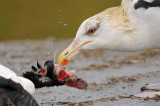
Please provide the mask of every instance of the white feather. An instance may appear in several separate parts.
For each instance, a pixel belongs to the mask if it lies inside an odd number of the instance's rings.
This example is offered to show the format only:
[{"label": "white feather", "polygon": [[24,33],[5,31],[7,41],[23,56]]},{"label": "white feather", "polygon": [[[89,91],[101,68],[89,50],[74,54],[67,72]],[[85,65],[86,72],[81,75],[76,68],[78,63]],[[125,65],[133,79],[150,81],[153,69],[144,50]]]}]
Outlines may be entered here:
[{"label": "white feather", "polygon": [[[160,49],[160,7],[152,7],[145,9],[146,8],[141,8],[135,9],[135,4],[139,1],[137,0],[122,0],[122,2],[121,6],[107,9],[102,12],[95,15],[89,18],[83,22],[77,32],[76,38],[75,39],[72,44],[77,45],[81,45],[88,41],[92,41],[93,42],[89,43],[82,47],[82,49],[105,49],[109,50],[130,51],[139,51],[149,49]],[[87,34],[88,30],[93,27],[97,28],[96,32],[93,34],[89,35]],[[147,0],[145,1],[151,2],[154,0]],[[98,29],[97,27],[98,24]]]},{"label": "white feather", "polygon": [[34,94],[35,90],[35,86],[34,86],[33,82],[25,78],[17,76],[13,71],[6,67],[2,65],[0,65],[0,76],[6,79],[10,79],[16,83],[17,83],[21,84],[24,89],[31,94]]}]

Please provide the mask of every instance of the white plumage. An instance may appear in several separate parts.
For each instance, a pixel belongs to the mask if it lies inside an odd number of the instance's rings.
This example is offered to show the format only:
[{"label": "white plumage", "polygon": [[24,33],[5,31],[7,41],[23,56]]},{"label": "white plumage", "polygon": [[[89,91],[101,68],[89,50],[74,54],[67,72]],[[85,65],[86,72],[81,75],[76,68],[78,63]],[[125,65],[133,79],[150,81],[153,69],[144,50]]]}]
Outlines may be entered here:
[{"label": "white plumage", "polygon": [[61,53],[58,59],[58,63],[62,65],[62,66],[68,64],[69,61],[82,50],[93,49],[91,50],[100,49],[119,51],[140,51],[148,49],[160,49],[160,0],[122,0],[121,6],[109,8],[85,20],[80,26],[78,30],[75,38],[68,48]]},{"label": "white plumage", "polygon": [[[160,20],[160,8],[147,8],[149,9],[140,8],[135,10],[134,5],[137,3],[131,2],[131,0],[123,0],[121,6],[119,7],[114,7],[106,10],[88,19],[80,26],[79,30],[80,30],[86,26],[86,22],[92,24],[93,20],[94,20],[98,17],[104,17],[102,18],[104,19],[99,21],[104,24],[101,25],[102,28],[98,30],[92,35],[90,35],[90,37],[95,36],[95,37],[92,43],[90,43],[82,48],[83,49],[106,49],[111,50],[130,51],[138,51],[148,49],[156,48],[160,48],[160,42],[159,44],[160,36],[157,35],[159,35],[160,27],[159,28],[160,23],[159,18]],[[78,39],[82,39],[82,31],[78,31],[77,35]],[[90,41],[90,38],[86,39]],[[99,46],[94,46],[97,45]]]},{"label": "white plumage", "polygon": [[[92,49],[104,49],[108,50],[129,51],[139,51],[149,49],[159,49],[160,47],[160,20],[159,22],[160,16],[160,1],[158,0],[122,0],[121,6],[109,8],[85,20],[80,26],[77,32],[76,36],[74,40],[68,48],[61,53],[58,60],[59,64],[66,65],[62,63],[65,63],[69,61],[69,60],[81,50]],[[90,31],[94,31],[94,33],[90,33]],[[90,29],[95,29],[93,30]]]},{"label": "white plumage", "polygon": [[29,80],[20,76],[17,76],[13,71],[6,67],[2,65],[0,65],[0,76],[6,79],[10,79],[16,83],[20,83],[18,84],[22,85],[23,88],[31,94],[34,94],[35,90],[35,87],[32,81]]}]

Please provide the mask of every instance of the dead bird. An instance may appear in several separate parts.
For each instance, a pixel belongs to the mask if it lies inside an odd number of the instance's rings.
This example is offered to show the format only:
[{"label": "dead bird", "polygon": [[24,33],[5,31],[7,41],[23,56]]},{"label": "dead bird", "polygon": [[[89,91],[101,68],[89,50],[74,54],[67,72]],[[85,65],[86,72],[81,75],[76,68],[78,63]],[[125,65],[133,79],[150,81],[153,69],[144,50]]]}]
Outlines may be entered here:
[{"label": "dead bird", "polygon": [[54,86],[58,86],[65,85],[73,87],[80,89],[84,89],[88,86],[87,85],[86,81],[83,80],[79,78],[72,72],[68,70],[68,69],[57,64],[55,64],[54,65],[53,60],[49,60],[44,63],[44,67],[42,67],[37,61],[37,68],[34,66],[30,67],[32,68],[32,71],[24,73],[23,74],[22,76],[30,80],[34,83],[35,87],[36,88],[47,87]]},{"label": "dead bird", "polygon": [[33,94],[34,94],[36,88],[49,87],[56,86],[60,86],[65,85],[73,87],[80,89],[85,89],[87,86],[87,82],[79,78],[73,73],[65,68],[66,67],[62,67],[56,64],[54,64],[53,60],[49,60],[44,63],[44,67],[42,67],[37,61],[37,68],[34,66],[31,67],[32,71],[28,71],[22,74],[22,76],[17,76],[13,71],[6,67],[2,65],[0,65],[0,106],[4,106],[12,104],[12,105],[19,106],[40,106],[32,95]]}]

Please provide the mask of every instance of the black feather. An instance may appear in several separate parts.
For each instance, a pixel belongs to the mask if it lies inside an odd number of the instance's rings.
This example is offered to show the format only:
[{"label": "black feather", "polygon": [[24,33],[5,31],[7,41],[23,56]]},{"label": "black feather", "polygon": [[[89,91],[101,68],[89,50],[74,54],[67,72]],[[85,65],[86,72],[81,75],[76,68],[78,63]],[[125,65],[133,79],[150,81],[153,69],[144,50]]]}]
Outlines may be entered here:
[{"label": "black feather", "polygon": [[49,60],[44,63],[44,67],[47,67],[46,71],[47,70],[46,76],[53,80],[53,78],[56,78],[56,75],[54,73],[54,65],[53,60]]},{"label": "black feather", "polygon": [[0,76],[0,87],[2,90],[3,88],[5,92],[8,97],[12,103],[16,106],[39,106],[39,105],[32,95],[25,90],[23,88],[20,84],[15,82],[10,79],[6,79]]},{"label": "black feather", "polygon": [[[45,71],[46,69],[46,72],[47,70],[46,75],[43,76],[38,74],[39,73],[33,72],[29,72],[23,73],[23,74],[22,76],[30,80],[34,83],[36,89],[37,88],[47,87],[54,86],[60,86],[65,84],[65,82],[59,82],[57,76],[54,72],[54,64],[53,60],[49,60],[44,63],[44,67],[46,67]],[[38,62],[37,60],[37,66],[39,69],[43,69]],[[34,71],[36,68],[37,70],[37,68],[33,66],[30,68],[32,68],[33,70],[33,67],[34,67]]]},{"label": "black feather", "polygon": [[39,69],[43,69],[42,68],[38,61],[37,62],[37,66]]},{"label": "black feather", "polygon": [[35,66],[31,66],[31,69],[35,72],[37,72],[37,68]]},{"label": "black feather", "polygon": [[147,9],[151,7],[160,7],[160,0],[155,0],[152,2],[148,2],[145,0],[137,0],[139,1],[135,4],[134,8],[136,9],[143,8]]}]

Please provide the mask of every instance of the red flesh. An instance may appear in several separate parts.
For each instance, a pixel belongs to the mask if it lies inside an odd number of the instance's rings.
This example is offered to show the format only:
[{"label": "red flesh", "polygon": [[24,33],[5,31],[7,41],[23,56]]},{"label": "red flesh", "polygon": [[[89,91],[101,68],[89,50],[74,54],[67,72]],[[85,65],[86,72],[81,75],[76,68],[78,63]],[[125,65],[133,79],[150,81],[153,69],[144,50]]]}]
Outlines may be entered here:
[{"label": "red flesh", "polygon": [[[73,87],[80,89],[86,89],[87,85],[86,81],[79,79],[77,77],[74,73],[70,71],[66,68],[56,64],[54,64],[55,67],[53,73],[57,75],[57,80],[60,82],[65,82],[65,85]],[[38,71],[38,74],[44,76],[45,76],[46,72],[46,70],[44,69],[42,69]]]},{"label": "red flesh", "polygon": [[62,82],[65,81],[66,82],[65,85],[73,87],[80,89],[86,89],[87,85],[86,81],[79,79],[77,77],[74,73],[70,71],[65,68],[61,67],[58,68],[60,69],[56,68],[57,70],[54,71],[58,71],[59,69],[59,73],[57,74],[58,78],[58,81]]},{"label": "red flesh", "polygon": [[79,81],[74,81],[76,82],[72,81],[66,82],[65,85],[73,87],[80,89],[86,89],[87,85],[86,81],[82,80],[77,80]]},{"label": "red flesh", "polygon": [[44,76],[45,74],[45,70],[41,70],[37,73],[40,75]]},{"label": "red flesh", "polygon": [[61,82],[65,81],[68,77],[69,79],[69,74],[68,76],[66,72],[62,70],[63,71],[60,71],[58,76],[58,80]]}]

